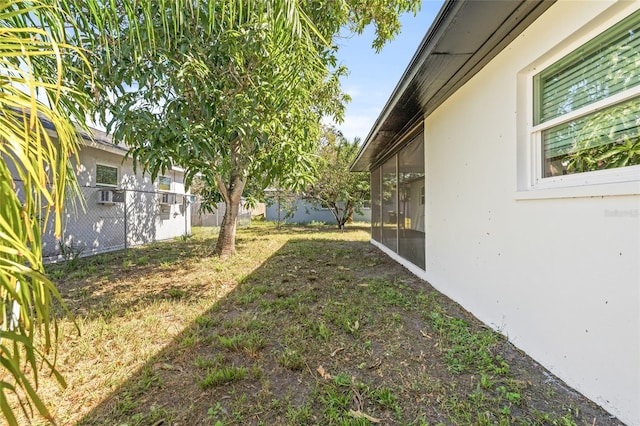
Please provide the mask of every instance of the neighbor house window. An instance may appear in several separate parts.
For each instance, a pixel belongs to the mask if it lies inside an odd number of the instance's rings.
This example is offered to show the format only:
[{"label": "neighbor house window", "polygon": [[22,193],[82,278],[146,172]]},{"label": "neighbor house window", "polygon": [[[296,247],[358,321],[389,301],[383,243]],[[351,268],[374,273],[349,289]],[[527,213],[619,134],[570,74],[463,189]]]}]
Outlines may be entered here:
[{"label": "neighbor house window", "polygon": [[112,186],[114,187],[118,185],[118,168],[99,164],[96,164],[96,184],[102,186]]},{"label": "neighbor house window", "polygon": [[537,179],[555,178],[560,176],[640,165],[640,10],[554,63],[533,77],[534,109],[533,126],[533,138],[538,153],[535,166]]},{"label": "neighbor house window", "polygon": [[170,191],[171,189],[171,177],[164,176],[160,176],[158,182],[158,189],[164,191]]}]

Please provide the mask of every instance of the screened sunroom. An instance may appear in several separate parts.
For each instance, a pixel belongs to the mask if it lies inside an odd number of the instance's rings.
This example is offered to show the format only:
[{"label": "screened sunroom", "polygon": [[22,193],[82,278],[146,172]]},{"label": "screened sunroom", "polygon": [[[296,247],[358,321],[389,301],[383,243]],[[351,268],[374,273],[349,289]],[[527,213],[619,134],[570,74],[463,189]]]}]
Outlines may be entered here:
[{"label": "screened sunroom", "polygon": [[424,155],[424,133],[420,130],[395,152],[371,169],[372,239],[382,244],[405,259],[422,269],[425,269],[425,178]]}]

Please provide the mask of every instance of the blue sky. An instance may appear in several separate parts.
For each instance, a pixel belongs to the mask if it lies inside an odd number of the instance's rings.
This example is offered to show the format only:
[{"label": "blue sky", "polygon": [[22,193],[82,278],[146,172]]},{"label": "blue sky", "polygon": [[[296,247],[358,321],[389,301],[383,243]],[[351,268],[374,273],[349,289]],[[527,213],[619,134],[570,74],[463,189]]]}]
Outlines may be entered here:
[{"label": "blue sky", "polygon": [[412,13],[401,16],[401,33],[393,40],[385,45],[382,51],[377,55],[371,45],[373,38],[373,29],[369,28],[361,35],[339,40],[338,58],[340,63],[348,68],[350,72],[349,76],[341,80],[343,90],[351,96],[352,100],[346,107],[344,122],[336,126],[350,140],[358,136],[364,141],[376,119],[390,96],[397,83],[442,5],[442,0],[423,0],[421,11],[414,17]]}]

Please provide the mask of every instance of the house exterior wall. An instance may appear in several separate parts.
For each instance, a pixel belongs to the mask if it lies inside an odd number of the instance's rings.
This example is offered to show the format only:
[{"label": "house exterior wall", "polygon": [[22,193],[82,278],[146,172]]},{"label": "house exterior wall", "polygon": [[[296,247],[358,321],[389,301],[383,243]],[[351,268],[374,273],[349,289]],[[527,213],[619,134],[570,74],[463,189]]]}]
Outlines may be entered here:
[{"label": "house exterior wall", "polygon": [[640,7],[638,2],[582,2],[560,1],[554,5],[492,61],[425,120],[426,242],[426,267],[423,271],[394,254],[389,254],[441,291],[457,301],[483,321],[504,333],[512,342],[573,387],[631,425],[640,424],[640,176],[630,182],[529,190],[526,186],[530,157],[527,127],[531,111],[527,76],[541,65],[568,52]]},{"label": "house exterior wall", "polygon": [[[190,205],[180,198],[179,203],[160,206],[159,201],[160,193],[157,182],[153,183],[148,175],[142,175],[140,167],[135,173],[130,159],[123,162],[124,151],[102,147],[82,146],[79,155],[79,164],[74,165],[77,172],[78,183],[85,202],[83,208],[76,202],[76,208],[68,202],[64,220],[64,242],[70,247],[79,250],[81,255],[93,254],[176,237],[191,233]],[[110,189],[96,184],[96,164],[118,168],[118,189],[122,190],[120,202],[112,204],[98,204],[100,189]],[[49,228],[47,233],[43,236],[43,256],[54,259],[61,255],[59,245]],[[165,176],[171,177],[170,193],[185,194],[183,172],[176,170],[166,171]]]}]

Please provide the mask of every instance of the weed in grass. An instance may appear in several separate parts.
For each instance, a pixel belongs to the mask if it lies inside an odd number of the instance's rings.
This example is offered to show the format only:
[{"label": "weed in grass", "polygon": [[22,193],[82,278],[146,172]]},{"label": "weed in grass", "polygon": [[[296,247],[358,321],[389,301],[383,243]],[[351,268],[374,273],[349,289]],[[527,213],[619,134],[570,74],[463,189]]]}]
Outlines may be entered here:
[{"label": "weed in grass", "polygon": [[376,401],[380,406],[391,410],[395,410],[399,408],[398,403],[398,399],[390,388],[386,387],[381,388],[374,391],[374,397]]},{"label": "weed in grass", "polygon": [[304,323],[305,328],[311,337],[321,340],[325,341],[329,341],[331,333],[328,327],[321,321],[320,322],[312,320],[309,320]]},{"label": "weed in grass", "polygon": [[470,329],[470,325],[464,320],[447,316],[438,312],[431,312],[432,325],[441,338],[442,347],[445,351],[445,360],[447,367],[451,372],[460,373],[475,368],[482,372],[486,372],[503,375],[507,374],[509,370],[508,364],[499,356],[494,356],[490,350],[500,341],[498,334],[489,330],[474,332]]},{"label": "weed in grass", "polygon": [[234,335],[232,336],[218,336],[218,343],[224,348],[228,350],[235,351],[240,350],[241,346],[240,342],[243,336],[239,335]]},{"label": "weed in grass", "polygon": [[327,388],[324,393],[320,398],[325,407],[324,414],[329,423],[336,422],[342,419],[344,413],[349,407],[351,403],[351,397],[349,393],[338,389],[332,386]]},{"label": "weed in grass", "polygon": [[117,399],[113,409],[115,416],[119,417],[128,416],[138,407],[139,403],[130,393],[124,392],[121,397]]},{"label": "weed in grass", "polygon": [[509,391],[503,384],[496,389],[498,393],[502,396],[509,402],[516,405],[520,405],[521,401],[521,397],[520,393],[516,392]]},{"label": "weed in grass", "polygon": [[351,377],[347,374],[341,372],[334,377],[334,381],[336,385],[343,387],[346,387],[351,386],[352,380],[351,382]]},{"label": "weed in grass", "polygon": [[246,306],[254,302],[260,298],[260,296],[258,293],[250,292],[251,293],[238,294],[235,298],[239,306]]},{"label": "weed in grass", "polygon": [[213,368],[209,370],[205,378],[199,382],[200,389],[206,389],[228,383],[236,382],[242,380],[246,377],[247,371],[245,367],[239,367],[232,366],[228,367]]},{"label": "weed in grass", "polygon": [[200,328],[200,329],[204,330],[215,327],[219,324],[219,320],[217,317],[207,316],[196,317],[195,322]]},{"label": "weed in grass", "polygon": [[299,425],[311,423],[312,417],[313,419],[311,406],[308,403],[299,407],[288,407],[286,414],[287,418],[291,423]]},{"label": "weed in grass", "polygon": [[202,341],[201,340],[199,333],[196,331],[191,331],[189,332],[185,332],[185,333],[180,342],[180,345],[184,348],[189,348],[193,347]]},{"label": "weed in grass", "polygon": [[222,365],[224,358],[223,354],[218,354],[213,358],[205,357],[201,355],[198,355],[195,360],[194,363],[195,366],[202,369],[208,369],[217,366]]},{"label": "weed in grass", "polygon": [[233,327],[238,328],[244,331],[259,331],[265,329],[266,325],[265,323],[261,321],[254,318],[250,318],[242,317],[235,322]]},{"label": "weed in grass", "polygon": [[297,351],[286,348],[284,352],[280,355],[279,360],[280,365],[293,371],[299,371],[303,369],[305,364],[303,358]]},{"label": "weed in grass", "polygon": [[63,269],[59,268],[55,268],[54,270],[53,268],[49,270],[48,269],[47,274],[52,280],[57,281],[64,277],[66,273]]},{"label": "weed in grass", "polygon": [[173,287],[166,290],[166,293],[170,299],[178,300],[187,297],[189,294],[189,292],[185,290]]},{"label": "weed in grass", "polygon": [[253,365],[251,369],[251,374],[252,378],[258,380],[262,378],[263,376],[263,370],[257,365]]},{"label": "weed in grass", "polygon": [[243,350],[251,356],[255,356],[266,346],[266,340],[258,332],[254,331],[249,333],[230,336],[218,336],[218,341],[223,348],[233,351]]},{"label": "weed in grass", "polygon": [[492,377],[485,373],[482,373],[480,379],[480,386],[485,389],[489,389],[493,387],[494,386],[494,382],[492,379]]},{"label": "weed in grass", "polygon": [[158,387],[162,385],[161,379],[151,367],[147,366],[142,370],[142,374],[140,376],[133,384],[130,391],[134,396],[140,395],[148,391],[152,387],[156,386]]},{"label": "weed in grass", "polygon": [[243,345],[243,347],[251,356],[256,356],[258,352],[264,348],[266,344],[265,338],[256,332],[252,332],[247,335],[246,340]]},{"label": "weed in grass", "polygon": [[334,303],[326,307],[323,312],[323,317],[329,322],[340,328],[349,334],[358,334],[360,329],[360,321],[364,311],[360,305],[352,304],[348,304],[341,302],[334,302]]},{"label": "weed in grass", "polygon": [[[425,284],[402,272],[365,243],[370,237],[363,232],[355,238],[342,234],[287,226],[281,234],[268,225],[239,230],[239,254],[224,263],[218,258],[201,258],[212,249],[213,240],[197,235],[188,241],[173,241],[80,261],[75,273],[64,273],[64,265],[51,265],[47,271],[60,277],[60,290],[82,322],[83,336],[63,345],[61,350],[73,384],[65,393],[74,401],[110,401],[101,405],[89,402],[72,414],[64,413],[59,424],[114,424],[143,425],[176,423],[187,424],[323,424],[344,425],[371,424],[367,419],[350,416],[348,410],[360,410],[389,424],[415,425],[456,424],[489,425],[572,426],[585,423],[583,416],[558,404],[569,397],[535,375],[523,374],[532,384],[509,378],[509,365],[496,354],[507,354],[506,359],[519,356],[499,336],[487,334],[474,319],[452,321],[462,310]],[[144,372],[144,365],[157,365],[180,365],[180,372],[159,370]],[[167,282],[186,293],[170,293],[165,286],[158,298],[159,282]],[[323,364],[334,379],[318,378],[314,370]],[[54,397],[51,406],[59,412],[66,406]],[[251,362],[245,351],[261,357]],[[533,407],[544,408],[545,414],[534,413]],[[52,386],[45,384],[42,393],[46,395]],[[367,383],[358,382],[350,376],[356,375]],[[72,326],[63,318],[65,331]],[[221,333],[229,342],[218,339]]]},{"label": "weed in grass", "polygon": [[171,424],[173,419],[174,415],[164,408],[159,408],[153,405],[150,408],[148,413],[136,413],[126,420],[129,420],[123,425],[132,426],[140,426],[162,424]]},{"label": "weed in grass", "polygon": [[[208,408],[207,413],[207,420],[216,420],[220,417],[224,415],[226,412],[222,406],[220,402],[217,402],[215,407],[212,407]],[[220,424],[222,425],[221,421]]]}]

